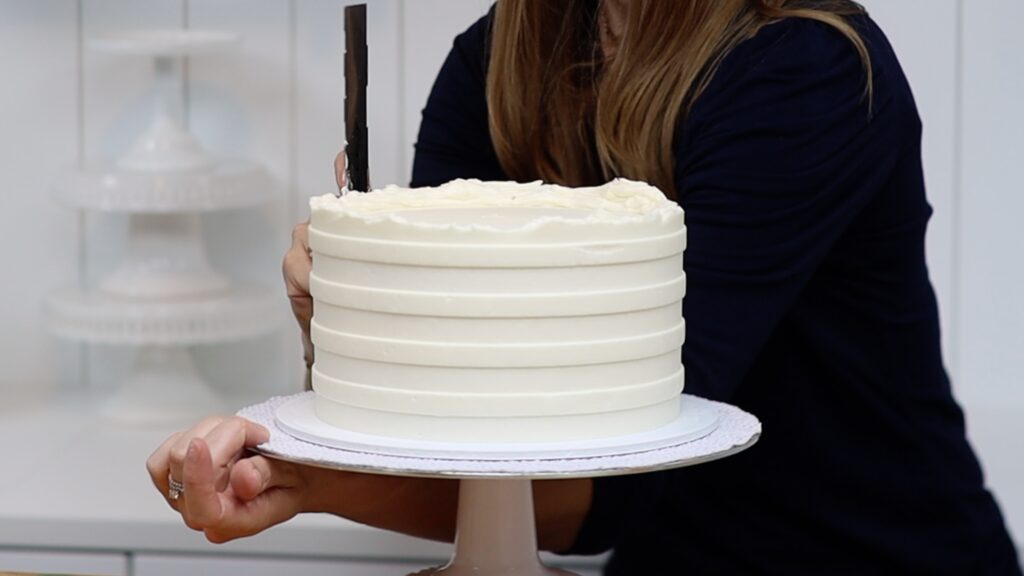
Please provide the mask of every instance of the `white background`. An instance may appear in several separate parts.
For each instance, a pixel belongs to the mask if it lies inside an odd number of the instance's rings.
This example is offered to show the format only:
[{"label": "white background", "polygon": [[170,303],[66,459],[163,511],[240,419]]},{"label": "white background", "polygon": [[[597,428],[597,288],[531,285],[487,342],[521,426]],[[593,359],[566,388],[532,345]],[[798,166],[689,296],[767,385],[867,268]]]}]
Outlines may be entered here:
[{"label": "white background", "polygon": [[[192,59],[182,93],[190,126],[211,152],[261,161],[271,170],[280,191],[280,201],[262,209],[212,215],[205,218],[212,262],[240,280],[278,286],[280,256],[287,247],[290,224],[305,219],[307,197],[333,190],[331,162],[342,141],[340,60],[342,4],[339,0],[0,0],[0,243],[3,262],[0,286],[0,418],[27,400],[70,395],[100,397],[124,371],[131,352],[58,342],[48,334],[44,320],[45,296],[59,286],[93,281],[117,262],[124,237],[123,217],[79,214],[53,203],[49,191],[56,174],[87,159],[122,154],[145,123],[152,99],[152,67],[146,59],[98,54],[85,48],[90,36],[127,28],[215,28],[239,32],[244,42],[231,52]],[[1024,162],[1024,109],[1024,38],[1018,33],[1024,10],[1021,0],[864,0],[865,5],[889,35],[910,78],[925,125],[924,154],[929,195],[935,210],[928,237],[929,268],[940,299],[946,359],[956,392],[967,411],[970,435],[1019,543],[1024,535],[1024,462],[1016,443],[1024,431],[1024,303],[1019,295],[1024,285],[1024,233],[1019,225],[1024,203],[1018,170]],[[420,108],[453,36],[486,11],[487,0],[369,0],[371,179],[377,185],[408,182]],[[297,390],[301,372],[295,329],[289,324],[282,334],[261,340],[195,351],[203,372],[220,387],[247,390],[257,396]]]}]

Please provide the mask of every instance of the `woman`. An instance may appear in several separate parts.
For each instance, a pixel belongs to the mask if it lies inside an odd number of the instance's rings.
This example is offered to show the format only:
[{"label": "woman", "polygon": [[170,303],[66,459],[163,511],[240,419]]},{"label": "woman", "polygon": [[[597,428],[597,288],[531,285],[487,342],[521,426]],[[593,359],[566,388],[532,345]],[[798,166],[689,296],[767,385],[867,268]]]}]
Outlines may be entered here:
[{"label": "woman", "polygon": [[[592,553],[614,548],[606,574],[952,574],[1020,575],[1016,553],[971,449],[941,361],[936,305],[924,261],[924,232],[931,210],[925,199],[920,157],[920,123],[908,85],[885,37],[856,4],[840,0],[564,0],[501,0],[493,11],[456,40],[423,113],[412,185],[434,185],[458,177],[549,181],[588,186],[618,175],[654,183],[682,205],[688,217],[686,340],[687,392],[733,403],[759,416],[766,430],[758,447],[726,460],[690,469],[616,478],[535,483],[540,546],[559,552]],[[213,419],[168,440],[148,461],[155,484],[166,494],[169,476],[184,483],[184,495],[170,502],[190,525],[217,542],[257,532],[303,511],[328,511],[373,525],[431,538],[452,538],[456,490],[452,483],[323,471],[254,457],[238,459],[241,449],[266,439],[266,431],[238,419]],[[290,296],[304,330],[310,317],[305,227],[299,226],[284,265]]]}]

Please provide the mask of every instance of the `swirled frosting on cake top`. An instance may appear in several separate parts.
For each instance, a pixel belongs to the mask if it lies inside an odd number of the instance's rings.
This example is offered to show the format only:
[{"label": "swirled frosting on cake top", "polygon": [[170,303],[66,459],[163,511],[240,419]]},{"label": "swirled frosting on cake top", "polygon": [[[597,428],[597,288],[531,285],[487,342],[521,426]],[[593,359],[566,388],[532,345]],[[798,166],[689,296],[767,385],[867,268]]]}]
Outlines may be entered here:
[{"label": "swirled frosting on cake top", "polygon": [[470,229],[511,232],[535,230],[553,222],[583,224],[602,222],[638,223],[681,223],[682,210],[657,189],[645,183],[618,178],[601,186],[572,188],[538,182],[524,184],[460,179],[436,187],[410,188],[389,187],[362,194],[350,194],[340,198],[330,195],[312,198],[310,202],[315,225],[328,229],[341,220],[356,219],[368,223],[384,221],[421,228]]}]

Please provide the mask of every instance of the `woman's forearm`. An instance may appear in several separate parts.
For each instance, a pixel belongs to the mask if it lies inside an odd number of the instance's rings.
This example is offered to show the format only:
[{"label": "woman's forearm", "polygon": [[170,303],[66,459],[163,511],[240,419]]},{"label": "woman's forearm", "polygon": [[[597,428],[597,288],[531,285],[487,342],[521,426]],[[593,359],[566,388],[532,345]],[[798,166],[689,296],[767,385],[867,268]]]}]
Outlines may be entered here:
[{"label": "woman's forearm", "polygon": [[565,480],[538,480],[533,482],[534,505],[537,522],[538,545],[543,550],[558,552],[566,551],[574,542],[590,509],[593,495],[593,483],[590,478]]}]

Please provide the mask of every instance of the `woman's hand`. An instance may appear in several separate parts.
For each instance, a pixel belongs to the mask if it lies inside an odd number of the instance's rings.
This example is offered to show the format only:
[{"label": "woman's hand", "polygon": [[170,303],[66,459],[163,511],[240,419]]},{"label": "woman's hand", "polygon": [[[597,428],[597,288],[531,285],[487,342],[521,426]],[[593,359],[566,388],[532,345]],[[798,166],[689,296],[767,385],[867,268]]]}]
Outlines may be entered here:
[{"label": "woman's hand", "polygon": [[307,368],[312,366],[314,359],[314,351],[310,336],[310,324],[313,312],[313,304],[309,288],[309,281],[312,264],[312,260],[308,242],[309,221],[296,225],[292,232],[292,243],[283,260],[282,269],[287,294],[291,305],[292,311],[300,327],[304,353],[304,358]]},{"label": "woman's hand", "polygon": [[344,149],[337,153],[334,162],[334,168],[336,183],[340,191],[346,185],[346,152]]},{"label": "woman's hand", "polygon": [[[252,454],[247,450],[269,439],[270,433],[266,428],[240,417],[209,417],[187,431],[172,434],[147,460],[147,469],[156,488],[190,528],[203,532],[209,541],[219,543],[255,534],[304,512],[332,513],[357,522],[418,537],[451,542],[454,538],[458,490],[458,480],[400,477],[341,471],[296,464]],[[572,544],[589,508],[592,489],[590,479],[536,481],[533,486],[538,542],[542,549],[565,550]],[[178,490],[172,490],[172,481],[177,484]]]},{"label": "woman's hand", "polygon": [[[292,232],[292,243],[283,260],[282,270],[287,293],[293,313],[300,327],[304,353],[304,358],[307,368],[312,366],[314,359],[314,351],[310,336],[310,326],[313,310],[312,300],[309,289],[309,279],[312,263],[311,254],[308,242],[308,233],[309,221],[296,225]],[[346,184],[346,160],[345,151],[341,150],[336,156],[334,162],[335,177],[339,190]]]},{"label": "woman's hand", "polygon": [[[308,508],[309,480],[308,469],[294,464],[249,454],[245,450],[268,440],[269,432],[261,426],[239,417],[210,417],[188,430],[171,436],[147,459],[147,468],[153,482],[172,508],[179,512],[188,526],[205,534],[208,540],[219,543],[254,534],[289,519]],[[179,491],[171,491],[171,479],[185,488]]]},{"label": "woman's hand", "polygon": [[[248,449],[267,441],[271,435],[266,428],[240,417],[210,417],[188,430],[172,435],[147,459],[147,469],[153,483],[171,507],[180,513],[187,526],[204,533],[209,541],[219,543],[255,534],[304,512],[322,512],[336,514],[365,524],[425,538],[450,541],[454,536],[457,481],[384,476],[304,466],[249,453]],[[178,485],[179,490],[172,490],[172,481]]]}]

